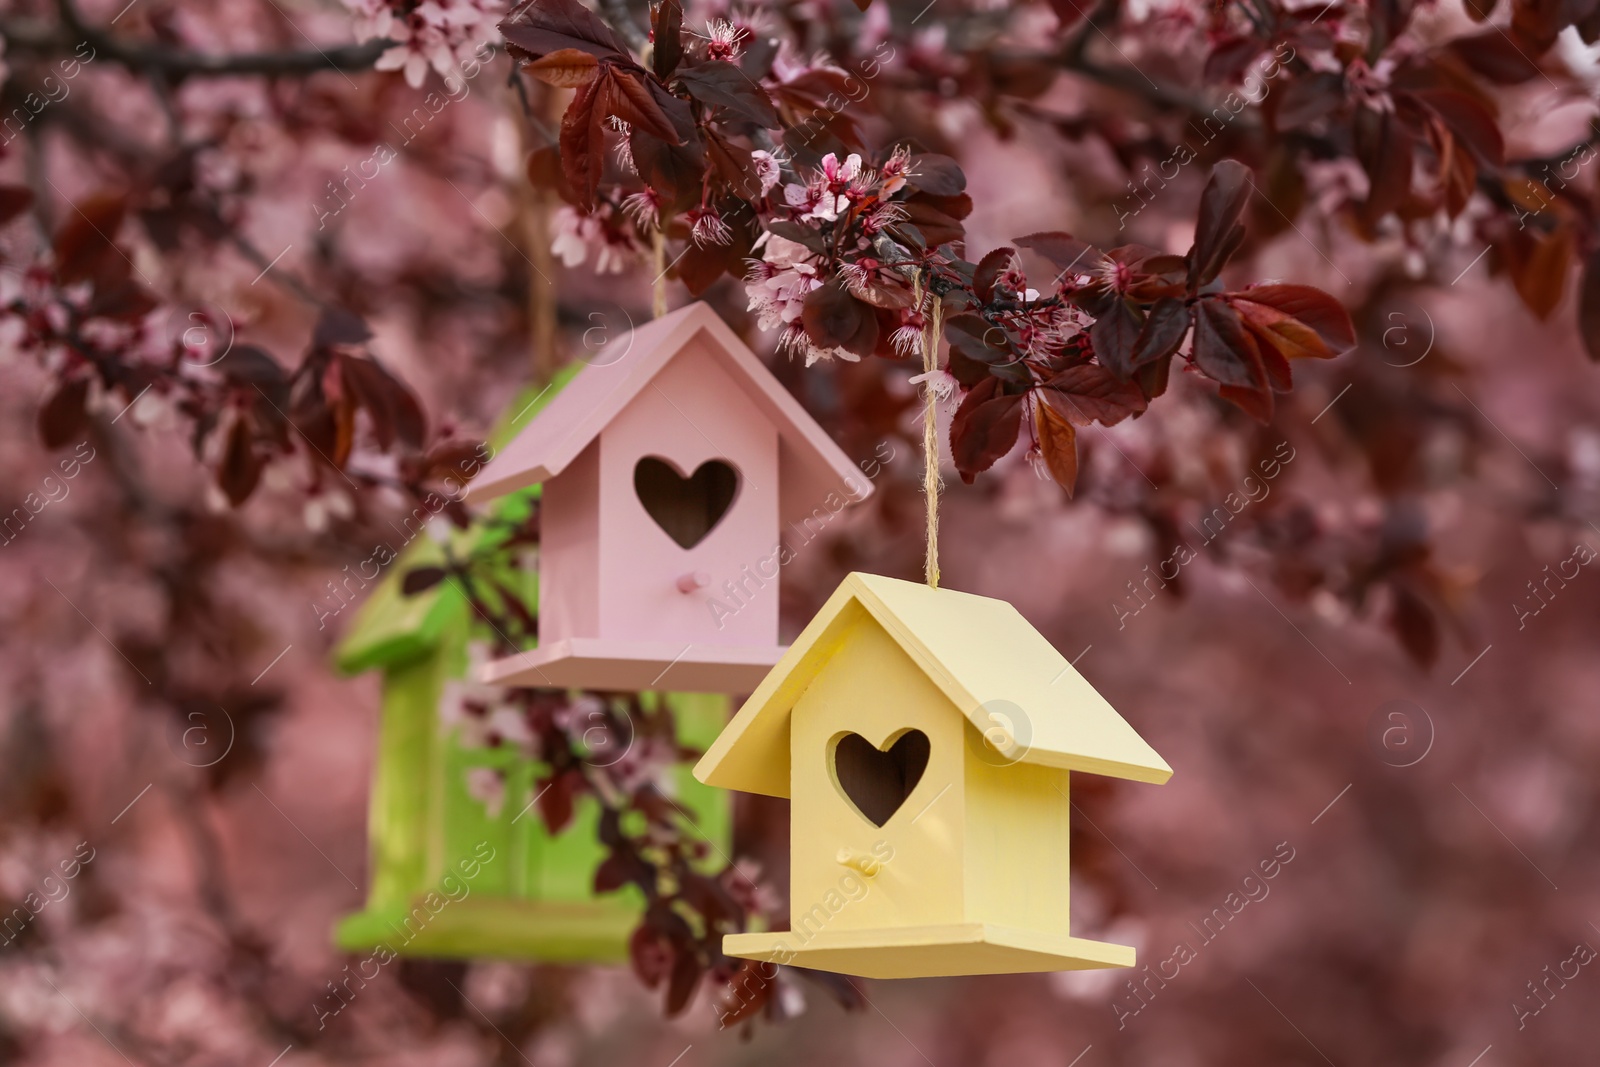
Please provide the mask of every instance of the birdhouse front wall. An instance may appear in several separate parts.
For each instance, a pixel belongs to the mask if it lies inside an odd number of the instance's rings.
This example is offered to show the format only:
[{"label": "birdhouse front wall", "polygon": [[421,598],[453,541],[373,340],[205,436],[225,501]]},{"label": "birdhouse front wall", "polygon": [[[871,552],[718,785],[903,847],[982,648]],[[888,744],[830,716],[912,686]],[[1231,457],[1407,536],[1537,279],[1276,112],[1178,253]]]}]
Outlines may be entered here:
[{"label": "birdhouse front wall", "polygon": [[600,583],[601,565],[599,441],[589,444],[565,470],[543,484],[540,512],[539,601],[539,636],[542,644],[572,637],[600,637]]},{"label": "birdhouse front wall", "polygon": [[[837,648],[793,706],[791,726],[791,929],[801,941],[820,932],[962,922],[966,909],[969,822],[964,815],[968,786],[964,771],[964,718],[874,619],[857,606],[850,609],[859,617],[834,631]],[[865,756],[867,773],[878,772],[878,785],[855,783],[855,789],[880,792],[862,799],[882,817],[897,796],[882,797],[883,779],[894,779],[891,753],[911,729],[926,735],[926,766],[880,827],[848,797],[850,764],[839,760],[841,744],[863,751],[862,742],[847,743],[846,737],[857,733],[878,755]]]},{"label": "birdhouse front wall", "polygon": [[597,443],[598,559],[589,565],[597,574],[598,637],[702,645],[772,646],[777,644],[777,580],[755,574],[756,565],[772,556],[778,540],[778,432],[708,348],[710,341],[703,332],[690,341],[598,436]]}]

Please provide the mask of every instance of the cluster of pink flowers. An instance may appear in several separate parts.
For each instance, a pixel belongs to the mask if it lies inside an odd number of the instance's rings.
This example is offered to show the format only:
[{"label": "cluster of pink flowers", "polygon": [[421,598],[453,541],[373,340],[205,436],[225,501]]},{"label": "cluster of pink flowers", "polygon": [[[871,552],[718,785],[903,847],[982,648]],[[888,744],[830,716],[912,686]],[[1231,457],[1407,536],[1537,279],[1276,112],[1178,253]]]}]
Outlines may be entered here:
[{"label": "cluster of pink flowers", "polygon": [[[622,225],[624,215],[603,202],[593,214],[584,214],[572,206],[563,205],[554,213],[551,252],[569,268],[579,266],[593,254],[595,274],[620,274],[640,258],[641,248],[633,233]],[[654,224],[656,210],[652,199],[636,201],[631,198],[622,210],[642,228],[646,217]]]},{"label": "cluster of pink flowers", "polygon": [[852,153],[841,163],[832,152],[822,159],[821,166],[805,185],[790,183],[784,187],[785,201],[796,213],[799,221],[835,221],[855,204],[874,197],[879,201],[861,221],[867,236],[875,234],[904,216],[904,208],[886,199],[904,185],[909,163],[909,152],[902,147],[897,149],[881,173],[864,167],[860,156]]},{"label": "cluster of pink flowers", "polygon": [[357,36],[362,40],[381,38],[394,42],[394,47],[387,49],[374,65],[378,71],[403,70],[407,83],[416,89],[422,85],[430,66],[442,76],[453,76],[465,62],[477,55],[485,43],[501,39],[496,25],[507,9],[502,0],[367,0],[343,0],[357,16]]},{"label": "cluster of pink flowers", "polygon": [[[837,267],[837,272],[851,292],[874,303],[873,293],[904,287],[904,280],[885,267],[872,253],[872,238],[905,215],[903,206],[888,199],[905,185],[910,171],[910,153],[901,146],[878,171],[864,166],[860,155],[850,154],[842,161],[831,152],[805,183],[785,184],[783,198],[795,221],[812,225],[849,223],[848,237],[836,246],[852,257]],[[822,349],[811,342],[801,322],[806,295],[824,284],[830,270],[828,260],[800,243],[769,233],[756,243],[762,258],[751,261],[745,280],[749,310],[756,312],[762,330],[780,330],[779,351],[803,355],[807,366],[826,359],[859,360],[859,356],[841,348]],[[920,351],[922,323],[917,308],[902,310],[902,325],[890,339],[898,352],[909,355]],[[851,217],[853,207],[867,205],[857,217]]]},{"label": "cluster of pink flowers", "polygon": [[810,344],[800,321],[806,295],[823,284],[820,270],[811,251],[796,242],[768,233],[759,245],[763,253],[761,260],[752,260],[746,278],[748,309],[757,313],[758,327],[764,331],[781,330],[779,346],[781,351],[805,353],[807,366],[835,355],[850,361],[859,360],[854,354],[838,350],[825,352]]}]

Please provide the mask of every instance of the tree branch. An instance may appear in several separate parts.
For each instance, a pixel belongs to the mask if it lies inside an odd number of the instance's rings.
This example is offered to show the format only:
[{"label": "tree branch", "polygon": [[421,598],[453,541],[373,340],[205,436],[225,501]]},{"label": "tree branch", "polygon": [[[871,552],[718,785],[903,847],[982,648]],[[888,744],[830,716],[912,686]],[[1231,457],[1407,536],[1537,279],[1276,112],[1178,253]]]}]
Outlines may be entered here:
[{"label": "tree branch", "polygon": [[0,19],[0,32],[11,55],[29,54],[46,57],[74,55],[86,43],[94,52],[93,58],[106,58],[141,73],[158,73],[173,79],[243,75],[283,76],[312,73],[323,70],[369,70],[391,42],[380,40],[299,51],[207,54],[155,45],[136,45],[123,42],[104,30],[84,24],[70,0],[60,0],[60,22],[53,25],[34,19]]}]

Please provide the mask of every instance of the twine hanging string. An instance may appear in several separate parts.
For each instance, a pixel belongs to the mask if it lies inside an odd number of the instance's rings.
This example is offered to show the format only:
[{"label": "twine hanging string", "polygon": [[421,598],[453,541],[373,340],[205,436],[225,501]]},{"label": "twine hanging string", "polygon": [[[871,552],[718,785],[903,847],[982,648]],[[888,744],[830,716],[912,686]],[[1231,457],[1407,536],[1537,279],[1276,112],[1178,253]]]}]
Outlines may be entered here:
[{"label": "twine hanging string", "polygon": [[652,256],[656,276],[653,285],[652,316],[659,319],[667,313],[667,304],[665,250],[665,237],[662,225],[658,222],[652,239]]},{"label": "twine hanging string", "polygon": [[[925,286],[926,273],[919,273],[913,276],[914,306],[923,313],[923,331],[921,341],[923,364],[924,423],[923,430],[923,489],[926,507],[925,579],[930,588],[937,590],[939,581],[938,542],[938,502],[943,483],[940,476],[937,431],[937,398],[934,376],[938,368],[938,352],[941,339],[942,319],[942,303],[938,295]],[[923,310],[925,297],[929,307]]]}]

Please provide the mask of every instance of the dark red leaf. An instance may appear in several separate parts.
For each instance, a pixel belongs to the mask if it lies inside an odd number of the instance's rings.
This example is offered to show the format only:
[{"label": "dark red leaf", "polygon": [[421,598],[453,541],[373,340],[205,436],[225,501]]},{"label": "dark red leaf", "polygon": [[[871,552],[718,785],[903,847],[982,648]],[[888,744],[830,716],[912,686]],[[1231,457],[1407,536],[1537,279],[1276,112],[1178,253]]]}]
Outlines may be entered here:
[{"label": "dark red leaf", "polygon": [[1176,352],[1190,326],[1191,312],[1183,300],[1167,297],[1157,301],[1148,312],[1132,353],[1131,363],[1136,370],[1171,355]]},{"label": "dark red leaf", "polygon": [[1578,301],[1578,323],[1581,337],[1591,361],[1600,362],[1600,248],[1590,254],[1583,268]]},{"label": "dark red leaf", "polygon": [[420,447],[425,431],[419,406],[408,390],[372,359],[341,357],[338,363],[344,391],[353,402],[367,412],[379,445],[386,450],[392,447],[397,437],[413,447]]},{"label": "dark red leaf", "polygon": [[1216,164],[1202,194],[1194,242],[1191,252],[1191,285],[1204,284],[1218,273],[1231,251],[1232,235],[1249,197],[1252,185],[1249,169],[1237,161],[1226,159]]},{"label": "dark red leaf", "polygon": [[912,156],[910,184],[925,193],[939,197],[952,197],[961,195],[966,189],[966,178],[958,163],[946,155],[925,153]]},{"label": "dark red leaf", "polygon": [[[1589,14],[1576,23],[1576,30],[1581,41],[1588,46],[1600,41],[1600,5],[1597,5]],[[1472,0],[1468,0],[1469,8]],[[1487,0],[1492,4],[1493,0]]]},{"label": "dark red leaf", "polygon": [[999,53],[990,53],[990,77],[995,94],[1027,100],[1037,99],[1049,90],[1055,81],[1058,69],[1055,65],[1040,58]]},{"label": "dark red leaf", "polygon": [[597,105],[604,79],[597,77],[577,89],[562,118],[559,137],[560,155],[565,174],[581,208],[585,211],[593,210],[595,194],[604,160],[603,114]]},{"label": "dark red leaf", "polygon": [[553,835],[559,834],[571,821],[574,809],[574,786],[581,782],[581,774],[575,784],[572,776],[574,772],[563,772],[546,781],[538,782],[537,803],[546,829]]},{"label": "dark red leaf", "polygon": [[656,989],[667,976],[672,963],[672,944],[652,927],[647,916],[633,932],[629,941],[629,956],[633,971],[647,989]]},{"label": "dark red leaf", "polygon": [[1504,163],[1504,142],[1493,116],[1482,103],[1463,92],[1446,89],[1418,89],[1409,91],[1408,95],[1420,101],[1435,112],[1468,149],[1482,162],[1497,167]]},{"label": "dark red leaf", "polygon": [[1385,216],[1400,209],[1411,193],[1415,136],[1390,112],[1380,112],[1367,108],[1357,109],[1354,124],[1356,153],[1369,179],[1369,192],[1363,215],[1369,227]]},{"label": "dark red leaf", "polygon": [[699,296],[726,273],[740,274],[750,243],[747,238],[722,245],[697,246],[691,242],[673,267],[673,274],[682,281],[692,296]]},{"label": "dark red leaf", "polygon": [[754,170],[751,150],[727,139],[716,128],[709,126],[704,131],[706,154],[716,172],[738,196],[751,200],[759,199],[760,184]]},{"label": "dark red leaf", "polygon": [[54,243],[57,278],[64,286],[95,277],[108,262],[116,270],[127,271],[123,254],[113,243],[124,217],[126,205],[125,197],[120,194],[97,194],[74,206],[57,232]]},{"label": "dark red leaf", "polygon": [[596,79],[599,94],[595,107],[597,115],[618,117],[644,132],[669,144],[681,144],[684,140],[655,97],[646,87],[642,80],[646,75],[607,64],[603,66]]},{"label": "dark red leaf", "polygon": [[1078,460],[1075,441],[1076,431],[1071,421],[1055,410],[1053,404],[1036,402],[1034,406],[1036,435],[1041,454],[1052,477],[1067,493],[1070,498],[1073,494],[1078,473]]},{"label": "dark red leaf", "polygon": [[1368,48],[1370,57],[1375,61],[1393,41],[1399,37],[1412,15],[1415,0],[1370,0],[1368,7],[1372,32]]},{"label": "dark red leaf", "polygon": [[1168,385],[1173,356],[1169,354],[1141,367],[1135,374],[1134,381],[1147,401],[1163,395]]},{"label": "dark red leaf", "polygon": [[432,588],[444,580],[448,573],[444,568],[436,566],[424,566],[414,568],[406,572],[401,582],[401,593],[406,596],[413,596]]},{"label": "dark red leaf", "polygon": [[651,8],[651,22],[653,46],[652,69],[656,76],[664,80],[671,77],[681,61],[683,54],[682,43],[683,9],[680,0],[660,0]]},{"label": "dark red leaf", "polygon": [[665,1001],[665,1013],[667,1017],[676,1016],[686,1008],[698,984],[704,969],[696,950],[691,946],[677,944]]},{"label": "dark red leaf", "polygon": [[1095,355],[1100,363],[1120,379],[1127,380],[1134,371],[1134,350],[1144,325],[1137,313],[1121,295],[1112,292],[1097,310],[1097,316],[1089,332]]},{"label": "dark red leaf", "polygon": [[[1229,302],[1256,339],[1270,375],[1274,361],[1268,358],[1269,351],[1281,356],[1283,360],[1302,358],[1332,358],[1335,354],[1318,334],[1307,325],[1275,308],[1237,297],[1230,297]],[[1287,364],[1282,372],[1287,378]],[[1281,388],[1286,391],[1288,387],[1285,383]]]},{"label": "dark red leaf", "polygon": [[1082,0],[1048,0],[1049,7],[1058,20],[1056,28],[1057,34],[1063,34],[1085,19],[1087,15],[1082,4]]},{"label": "dark red leaf", "polygon": [[1257,421],[1264,425],[1270,423],[1275,407],[1275,400],[1271,389],[1224,385],[1219,387],[1219,396],[1235,404]]},{"label": "dark red leaf", "polygon": [[781,121],[765,90],[734,64],[722,61],[715,61],[680,70],[678,79],[691,96],[705,104],[723,107],[734,116],[767,128],[779,128]]},{"label": "dark red leaf", "polygon": [[1356,341],[1354,327],[1347,311],[1336,299],[1316,287],[1288,284],[1271,284],[1250,287],[1232,295],[1274,308],[1298,320],[1316,332],[1336,355],[1353,347]]},{"label": "dark red leaf", "polygon": [[771,977],[762,973],[766,965],[760,962],[745,960],[728,982],[728,991],[717,1005],[716,1016],[720,1029],[727,1029],[748,1018],[752,1017],[767,1005],[777,986]]},{"label": "dark red leaf", "polygon": [[1015,250],[1009,247],[1000,247],[986,254],[976,266],[973,284],[974,290],[982,302],[987,303],[992,299],[995,283],[998,276],[1013,265]]},{"label": "dark red leaf", "polygon": [[554,87],[571,89],[587,83],[597,75],[600,63],[593,54],[571,48],[566,48],[548,54],[526,65],[525,69],[540,80]]},{"label": "dark red leaf", "polygon": [[[933,248],[964,239],[965,231],[958,217],[919,197],[915,197],[905,202],[906,222],[915,227],[921,232],[928,247]],[[970,210],[970,202],[966,205]]]},{"label": "dark red leaf", "polygon": [[107,280],[97,283],[93,297],[86,311],[87,316],[108,318],[130,323],[137,321],[160,305],[160,299],[131,277],[126,277],[119,280]]},{"label": "dark red leaf", "polygon": [[594,55],[598,58],[631,61],[631,55],[625,42],[599,17],[576,0],[539,0],[539,2],[522,5],[514,16],[500,22],[500,29],[509,50],[519,58],[534,59],[562,49],[574,48]]},{"label": "dark red leaf", "polygon": [[1394,600],[1392,613],[1389,622],[1407,652],[1416,663],[1423,667],[1431,667],[1437,659],[1440,645],[1439,627],[1434,613],[1429,604],[1406,584],[1398,581],[1390,584]]},{"label": "dark red leaf", "polygon": [[258,484],[265,465],[264,458],[254,449],[250,426],[246,418],[236,418],[230,428],[217,474],[217,483],[233,506],[237,507],[249,497]]},{"label": "dark red leaf", "polygon": [[360,317],[348,311],[332,308],[323,312],[314,330],[312,341],[314,347],[323,348],[335,345],[361,345],[372,338],[371,330]]},{"label": "dark red leaf", "polygon": [[933,208],[952,219],[959,220],[967,218],[972,212],[974,203],[970,195],[963,193],[951,195],[937,195],[924,191],[918,191],[906,200],[909,205],[924,205]]},{"label": "dark red leaf", "polygon": [[630,883],[630,875],[634,872],[635,864],[630,862],[631,853],[613,852],[604,859],[596,870],[593,883],[593,891],[597,894],[613,892]]},{"label": "dark red leaf", "polygon": [[1085,363],[1066,368],[1050,378],[1038,395],[1054,406],[1068,420],[1078,425],[1088,425],[1092,420],[1110,426],[1131,415],[1142,413],[1146,407],[1145,397],[1134,383],[1118,379],[1102,366]]},{"label": "dark red leaf", "polygon": [[706,160],[703,143],[697,138],[683,145],[673,145],[634,129],[630,137],[633,157],[642,179],[664,199],[664,214],[675,214],[699,203]]},{"label": "dark red leaf", "polygon": [[1199,369],[1221,384],[1260,389],[1266,389],[1265,375],[1256,346],[1237,313],[1220,299],[1203,299],[1196,306],[1193,352],[1194,360]]},{"label": "dark red leaf", "polygon": [[803,306],[802,321],[808,335],[814,344],[824,349],[838,347],[861,356],[870,356],[878,338],[877,318],[871,306],[857,299],[848,292],[840,279],[834,278],[807,295]]},{"label": "dark red leaf", "polygon": [[62,383],[41,407],[37,419],[37,426],[43,444],[49,449],[59,448],[82,438],[88,423],[88,417],[85,405],[90,385],[88,378],[76,378]]},{"label": "dark red leaf", "polygon": [[217,370],[229,381],[236,384],[261,387],[270,393],[283,388],[287,383],[287,377],[283,369],[269,353],[257,346],[251,345],[237,345],[229,349],[217,366]]},{"label": "dark red leaf", "polygon": [[0,225],[6,224],[28,209],[34,200],[31,190],[23,186],[0,186]]},{"label": "dark red leaf", "polygon": [[977,474],[988,469],[1015,445],[1021,426],[1022,396],[1000,393],[1001,384],[998,379],[988,378],[968,392],[953,417],[950,430],[952,455],[957,469],[964,481],[971,483]]},{"label": "dark red leaf", "polygon": [[1523,47],[1516,44],[1504,31],[1497,28],[1473,35],[1453,38],[1446,46],[1471,69],[1493,83],[1506,85],[1521,84],[1539,76],[1540,68]]},{"label": "dark red leaf", "polygon": [[1032,375],[1014,349],[1011,338],[1002,327],[990,323],[975,314],[961,314],[946,321],[945,328],[951,355],[950,371],[964,387],[970,388],[990,376],[1012,383],[1027,385],[1032,383]]},{"label": "dark red leaf", "polygon": [[1505,250],[1510,254],[1505,257],[1515,290],[1528,308],[1540,319],[1547,319],[1564,296],[1568,269],[1573,252],[1572,232],[1564,226],[1547,233],[1528,231],[1515,231]]},{"label": "dark red leaf", "polygon": [[1265,49],[1264,43],[1258,37],[1229,34],[1216,41],[1206,58],[1202,74],[1206,81],[1221,84],[1231,82],[1239,76],[1250,62]]},{"label": "dark red leaf", "polygon": [[1274,119],[1276,128],[1282,130],[1301,128],[1338,110],[1345,102],[1344,79],[1341,73],[1326,72],[1293,76],[1277,98]]}]

